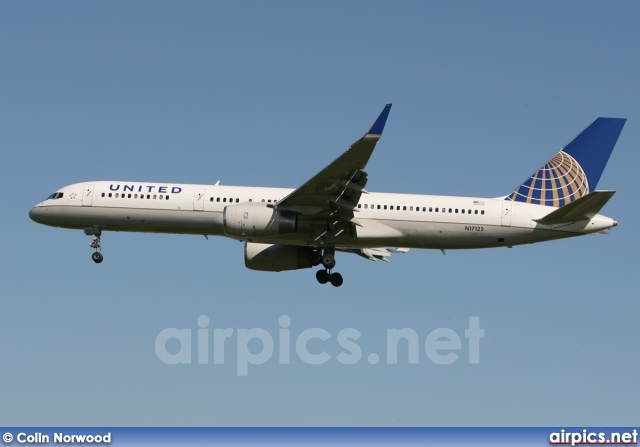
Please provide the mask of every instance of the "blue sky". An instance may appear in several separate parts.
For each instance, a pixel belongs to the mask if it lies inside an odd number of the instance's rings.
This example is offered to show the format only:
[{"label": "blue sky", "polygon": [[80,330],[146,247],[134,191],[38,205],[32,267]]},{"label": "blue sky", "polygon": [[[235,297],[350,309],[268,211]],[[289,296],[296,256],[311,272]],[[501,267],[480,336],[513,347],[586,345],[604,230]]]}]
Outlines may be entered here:
[{"label": "blue sky", "polygon": [[[490,426],[513,425],[634,425],[639,420],[638,298],[635,168],[638,164],[640,4],[630,1],[608,2],[210,2],[5,2],[0,5],[0,136],[3,201],[2,226],[0,355],[2,366],[0,422],[4,425],[341,425]],[[301,185],[361,136],[387,102],[394,104],[383,136],[367,168],[368,190],[495,197],[508,193],[599,115],[629,119],[598,186],[619,191],[602,211],[621,223],[608,234],[507,249],[447,252],[413,250],[382,264],[344,254],[337,259],[346,283],[339,289],[316,284],[313,269],[275,274],[245,270],[242,244],[217,237],[108,233],[103,236],[104,263],[96,266],[90,259],[89,238],[80,232],[39,226],[28,219],[29,208],[63,185],[90,180],[125,180],[292,187]],[[332,335],[326,342],[312,341],[310,351],[328,353],[332,359],[323,365],[308,365],[292,352],[290,364],[280,364],[277,353],[262,365],[250,365],[247,377],[237,375],[237,335],[242,329],[261,328],[278,342],[283,315],[289,318],[291,343],[307,329],[320,328]],[[431,332],[443,327],[461,336],[460,358],[449,365],[435,364],[421,348],[418,364],[409,364],[404,350],[395,366],[385,362],[386,330],[399,328],[413,329],[423,344]],[[209,317],[208,329],[234,328],[225,364],[196,364],[196,334],[200,315]],[[157,357],[154,340],[166,328],[191,329],[194,339],[192,364],[167,365]],[[346,327],[359,330],[362,359],[353,366],[339,363],[337,334]],[[476,315],[484,331],[478,364],[470,364],[465,330]],[[371,352],[383,359],[374,366],[367,361]]]}]

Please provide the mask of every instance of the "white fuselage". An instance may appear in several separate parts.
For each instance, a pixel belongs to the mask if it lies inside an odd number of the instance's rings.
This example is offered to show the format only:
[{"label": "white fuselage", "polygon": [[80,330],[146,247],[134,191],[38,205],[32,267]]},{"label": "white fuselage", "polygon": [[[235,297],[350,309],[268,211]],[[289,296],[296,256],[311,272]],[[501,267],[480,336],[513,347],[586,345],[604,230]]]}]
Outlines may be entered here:
[{"label": "white fuselage", "polygon": [[[339,247],[366,248],[386,246],[433,249],[469,249],[519,245],[598,232],[615,226],[617,221],[599,214],[590,219],[563,225],[544,225],[534,222],[558,208],[508,201],[503,198],[483,198],[384,193],[371,193],[362,195],[354,214],[358,223],[356,239],[347,234],[331,236],[324,242]],[[109,181],[96,181],[66,186],[31,210],[30,215],[34,221],[51,226],[74,229],[98,227],[105,231],[119,231],[213,235],[231,237],[224,231],[223,216],[225,207],[232,204],[251,202],[273,206],[293,189],[212,185],[202,185]],[[232,237],[243,241],[312,246],[317,245],[317,229],[309,219],[292,234],[266,237]]]}]

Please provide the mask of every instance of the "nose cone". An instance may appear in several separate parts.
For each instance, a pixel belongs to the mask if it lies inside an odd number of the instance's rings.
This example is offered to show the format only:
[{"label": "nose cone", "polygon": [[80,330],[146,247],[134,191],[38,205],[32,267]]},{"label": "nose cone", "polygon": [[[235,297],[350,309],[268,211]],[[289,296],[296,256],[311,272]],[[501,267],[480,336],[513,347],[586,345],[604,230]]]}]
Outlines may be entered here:
[{"label": "nose cone", "polygon": [[32,208],[29,212],[29,216],[33,221],[39,223],[44,224],[47,222],[45,221],[47,212],[45,207],[37,206]]}]

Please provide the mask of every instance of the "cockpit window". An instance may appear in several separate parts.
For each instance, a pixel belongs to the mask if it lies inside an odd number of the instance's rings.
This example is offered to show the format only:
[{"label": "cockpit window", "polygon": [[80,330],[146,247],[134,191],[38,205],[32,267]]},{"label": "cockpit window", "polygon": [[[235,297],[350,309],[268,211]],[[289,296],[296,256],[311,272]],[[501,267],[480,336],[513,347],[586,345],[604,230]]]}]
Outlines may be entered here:
[{"label": "cockpit window", "polygon": [[63,197],[63,193],[61,192],[57,192],[52,194],[46,199],[49,200],[54,200],[59,199]]}]

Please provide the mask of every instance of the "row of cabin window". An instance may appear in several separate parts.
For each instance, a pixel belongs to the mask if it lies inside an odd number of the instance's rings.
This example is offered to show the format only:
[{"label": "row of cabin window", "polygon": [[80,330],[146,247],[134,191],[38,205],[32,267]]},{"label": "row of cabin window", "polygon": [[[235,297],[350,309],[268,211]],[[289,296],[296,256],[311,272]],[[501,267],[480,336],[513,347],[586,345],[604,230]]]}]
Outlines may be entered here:
[{"label": "row of cabin window", "polygon": [[[477,209],[472,211],[471,209],[466,210],[461,208],[461,210],[457,209],[448,208],[448,213],[458,213],[461,211],[462,214],[480,214],[485,215],[485,210],[480,210],[480,213],[479,213]],[[393,210],[414,211],[414,206],[395,206],[391,205],[388,209]],[[374,205],[370,205],[370,209],[382,209],[387,210],[389,206],[385,205]],[[440,207],[429,207],[428,212],[440,212]],[[428,207],[422,207],[422,212],[427,212],[427,208]],[[442,213],[446,213],[447,209],[443,207],[441,210]],[[364,204],[364,209],[369,209],[369,204]],[[363,208],[363,204],[358,204],[358,208]],[[415,207],[415,211],[420,211],[420,207]]]},{"label": "row of cabin window", "polygon": [[[116,192],[114,197],[113,193],[108,193],[108,197],[123,198],[145,199],[145,193],[138,196],[138,194],[133,194],[129,193],[128,195],[124,193],[120,194]],[[147,194],[146,199],[150,199],[169,200],[169,195],[165,195]],[[103,192],[100,197],[104,197],[107,195]]]},{"label": "row of cabin window", "polygon": [[[239,198],[230,198],[210,197],[210,202],[235,203],[239,203]],[[473,213],[470,208],[467,214],[478,214],[484,215],[486,213],[482,209],[479,214],[476,208]],[[428,212],[440,212],[440,208],[428,207]],[[407,211],[407,206],[395,206],[395,210],[400,210]],[[448,213],[459,213],[459,209],[448,208]],[[388,205],[377,205],[377,209],[381,209],[388,210]],[[272,203],[271,199],[266,200],[261,198],[261,202],[265,202]],[[414,211],[414,207],[410,205],[408,211]],[[369,204],[364,204],[364,209],[369,209]],[[447,213],[446,208],[442,208],[442,213]],[[370,205],[371,209],[376,209],[376,205]],[[423,212],[427,211],[427,207],[422,207]],[[420,211],[420,207],[415,207],[415,211]],[[389,209],[394,211],[394,207],[392,204]],[[466,210],[462,208],[461,213],[465,214]],[[358,204],[358,208],[362,208],[363,204]],[[252,198],[247,201],[252,202]],[[277,200],[273,200],[274,204]]]},{"label": "row of cabin window", "polygon": [[[218,198],[210,197],[210,202],[214,202],[233,203],[239,203],[239,199],[237,198],[224,198],[216,197]],[[261,199],[261,202],[266,202],[271,203],[273,199],[264,200],[266,199]],[[248,202],[252,202],[252,199],[249,199]],[[274,198],[273,200],[274,204],[276,201]]]},{"label": "row of cabin window", "polygon": [[239,203],[239,199],[237,198],[232,198],[226,199],[228,198],[222,198],[218,197],[214,199],[214,197],[210,197],[210,202],[215,202],[213,201],[220,202],[226,202],[233,203],[235,199],[235,203]]}]

